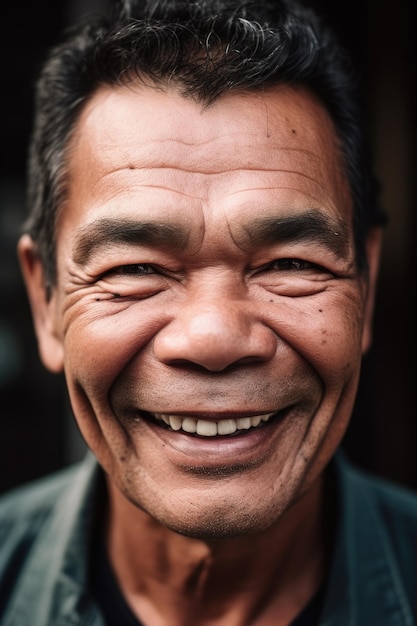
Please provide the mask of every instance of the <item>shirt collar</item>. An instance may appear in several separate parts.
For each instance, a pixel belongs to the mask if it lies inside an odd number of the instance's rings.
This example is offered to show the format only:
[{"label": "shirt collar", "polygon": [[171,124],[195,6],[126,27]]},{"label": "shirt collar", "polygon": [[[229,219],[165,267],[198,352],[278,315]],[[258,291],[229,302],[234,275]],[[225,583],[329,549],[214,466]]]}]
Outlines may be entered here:
[{"label": "shirt collar", "polygon": [[335,542],[322,619],[319,626],[368,626],[373,623],[382,626],[413,626],[414,622],[390,539],[373,491],[361,474],[352,467],[340,450],[336,455],[333,462],[335,473],[339,510]]},{"label": "shirt collar", "polygon": [[[320,626],[368,626],[373,623],[382,626],[413,626],[413,620],[389,538],[372,493],[361,475],[354,470],[340,451],[332,463],[334,467],[339,510],[334,549]],[[86,459],[74,473],[70,488],[64,491],[36,542],[10,604],[3,626],[20,626],[25,623],[40,626],[69,626],[75,623],[99,626],[103,623],[87,592],[88,561],[90,538],[102,473],[94,457],[88,452]]]},{"label": "shirt collar", "polygon": [[89,452],[83,462],[73,470],[70,486],[65,488],[56,502],[50,517],[43,526],[28,557],[23,571],[15,588],[3,622],[4,626],[18,626],[33,624],[37,626],[72,626],[78,624],[101,625],[102,623],[93,605],[87,595],[88,558],[90,537],[101,476],[101,471],[94,457]]}]

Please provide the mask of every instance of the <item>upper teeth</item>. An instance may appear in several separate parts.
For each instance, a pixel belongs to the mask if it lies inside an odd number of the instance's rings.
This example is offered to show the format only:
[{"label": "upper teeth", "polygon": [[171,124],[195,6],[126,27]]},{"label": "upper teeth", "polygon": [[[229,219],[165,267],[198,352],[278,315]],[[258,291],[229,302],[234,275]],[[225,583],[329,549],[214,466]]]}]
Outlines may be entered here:
[{"label": "upper teeth", "polygon": [[229,435],[234,433],[239,430],[246,430],[257,426],[262,422],[267,422],[274,413],[269,413],[262,415],[258,415],[251,417],[245,417],[234,419],[230,418],[217,421],[198,419],[191,417],[187,417],[183,418],[179,416],[175,415],[155,414],[156,419],[162,421],[175,431],[182,430],[188,433],[196,434],[208,437],[219,435]]}]

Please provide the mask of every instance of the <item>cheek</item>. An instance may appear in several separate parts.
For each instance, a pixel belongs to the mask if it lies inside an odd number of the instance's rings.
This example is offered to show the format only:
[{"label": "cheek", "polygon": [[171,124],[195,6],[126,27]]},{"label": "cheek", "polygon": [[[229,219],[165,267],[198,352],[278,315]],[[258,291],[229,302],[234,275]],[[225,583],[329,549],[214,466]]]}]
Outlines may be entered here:
[{"label": "cheek", "polygon": [[107,395],[109,387],[139,351],[143,351],[164,323],[163,314],[154,307],[150,307],[148,302],[132,303],[96,303],[87,306],[77,315],[73,314],[67,324],[65,336],[65,368],[68,378],[76,381],[89,391],[97,395]]},{"label": "cheek", "polygon": [[345,298],[334,293],[333,297],[326,297],[321,303],[319,299],[312,298],[307,304],[301,299],[293,299],[287,303],[286,310],[282,316],[282,323],[278,319],[275,323],[276,332],[314,368],[327,387],[343,385],[348,378],[357,374],[358,364],[361,358],[361,342],[363,310],[360,298]]}]

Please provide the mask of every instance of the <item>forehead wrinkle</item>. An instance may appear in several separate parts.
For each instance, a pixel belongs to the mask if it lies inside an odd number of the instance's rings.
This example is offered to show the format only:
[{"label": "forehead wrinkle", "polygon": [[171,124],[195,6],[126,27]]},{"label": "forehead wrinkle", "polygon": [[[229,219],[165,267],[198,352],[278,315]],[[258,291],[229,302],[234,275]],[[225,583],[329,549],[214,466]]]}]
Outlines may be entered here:
[{"label": "forehead wrinkle", "polygon": [[[242,227],[243,237],[239,237],[241,247],[257,247],[280,243],[300,243],[305,242],[323,245],[340,258],[347,258],[350,247],[349,229],[344,221],[325,215],[316,209],[312,209],[295,215],[293,214],[278,217],[273,215],[257,218]],[[238,238],[235,233],[234,238]]]},{"label": "forehead wrinkle", "polygon": [[74,260],[78,265],[83,265],[89,261],[93,255],[108,249],[113,245],[148,245],[165,249],[180,250],[187,246],[189,234],[184,228],[176,225],[154,221],[141,221],[118,218],[100,218],[78,229],[72,251]]}]

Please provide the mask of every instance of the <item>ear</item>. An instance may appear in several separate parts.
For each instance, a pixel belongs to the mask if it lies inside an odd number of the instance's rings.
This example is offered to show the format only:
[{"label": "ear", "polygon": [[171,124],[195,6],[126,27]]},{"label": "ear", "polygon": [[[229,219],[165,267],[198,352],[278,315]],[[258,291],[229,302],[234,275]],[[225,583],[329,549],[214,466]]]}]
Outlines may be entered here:
[{"label": "ear", "polygon": [[382,227],[374,227],[369,233],[367,237],[366,247],[366,251],[368,263],[368,280],[366,298],[364,322],[362,337],[362,354],[365,354],[369,349],[372,342],[374,309],[379,267],[382,238]]},{"label": "ear", "polygon": [[38,347],[41,359],[46,368],[55,373],[61,372],[63,368],[63,346],[61,337],[58,331],[58,319],[56,307],[57,292],[55,290],[49,298],[47,292],[42,263],[37,253],[36,246],[30,236],[24,234],[20,239],[18,245],[18,257],[31,308],[33,321],[38,343]]}]

